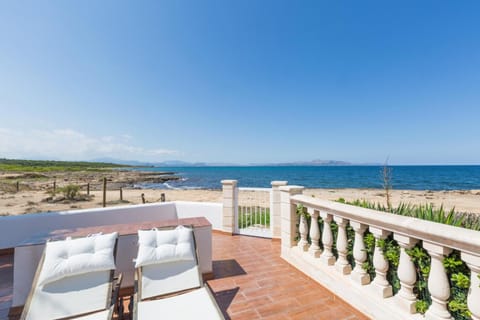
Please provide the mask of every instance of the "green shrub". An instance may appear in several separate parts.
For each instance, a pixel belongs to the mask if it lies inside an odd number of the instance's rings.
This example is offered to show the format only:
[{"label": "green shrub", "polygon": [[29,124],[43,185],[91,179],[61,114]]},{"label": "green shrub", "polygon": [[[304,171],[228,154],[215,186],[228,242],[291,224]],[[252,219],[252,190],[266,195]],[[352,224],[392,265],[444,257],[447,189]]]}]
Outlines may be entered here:
[{"label": "green shrub", "polygon": [[66,199],[70,200],[74,200],[79,194],[80,188],[80,186],[71,184],[66,186],[58,189],[60,190],[59,191],[63,193]]}]

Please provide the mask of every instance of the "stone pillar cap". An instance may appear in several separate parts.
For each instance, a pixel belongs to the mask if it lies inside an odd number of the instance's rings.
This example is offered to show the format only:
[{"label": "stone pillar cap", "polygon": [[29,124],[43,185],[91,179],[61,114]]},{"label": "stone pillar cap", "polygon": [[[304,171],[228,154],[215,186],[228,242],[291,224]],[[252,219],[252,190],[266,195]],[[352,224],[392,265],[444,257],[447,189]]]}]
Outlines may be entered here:
[{"label": "stone pillar cap", "polygon": [[237,184],[238,181],[236,180],[230,180],[226,179],[228,180],[221,180],[221,183],[224,184]]},{"label": "stone pillar cap", "polygon": [[271,184],[273,186],[283,186],[287,185],[288,181],[272,181]]},{"label": "stone pillar cap", "polygon": [[296,192],[300,192],[304,190],[304,187],[302,186],[290,185],[286,185],[288,186],[281,186],[279,187],[280,191],[291,192],[289,193]]}]

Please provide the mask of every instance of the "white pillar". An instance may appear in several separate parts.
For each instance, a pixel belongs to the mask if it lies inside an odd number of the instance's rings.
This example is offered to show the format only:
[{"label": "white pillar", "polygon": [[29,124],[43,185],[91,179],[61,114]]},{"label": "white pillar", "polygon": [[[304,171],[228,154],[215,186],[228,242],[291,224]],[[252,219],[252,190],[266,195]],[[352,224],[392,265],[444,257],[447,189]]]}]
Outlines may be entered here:
[{"label": "white pillar", "polygon": [[470,287],[467,298],[467,304],[473,320],[480,320],[480,281],[479,277],[480,271],[480,255],[475,255],[467,253],[462,252],[461,255],[462,260],[466,263],[469,268],[471,272]]},{"label": "white pillar", "polygon": [[238,209],[238,195],[237,180],[222,180],[223,200],[222,231],[232,234],[235,232],[235,225],[236,227],[235,219],[237,215],[236,213]]},{"label": "white pillar", "polygon": [[307,240],[308,230],[308,225],[307,220],[304,213],[301,213],[299,219],[299,228],[300,240],[299,240],[297,245],[300,249],[302,251],[307,251],[309,245]]},{"label": "white pillar", "polygon": [[341,273],[345,275],[350,274],[351,270],[351,266],[347,259],[348,241],[347,237],[346,228],[348,221],[342,217],[334,216],[334,220],[338,226],[338,230],[336,246],[338,254],[338,258],[335,264],[336,269]]},{"label": "white pillar", "polygon": [[282,255],[284,250],[288,250],[296,245],[295,239],[297,232],[297,228],[296,224],[297,222],[296,205],[292,204],[290,198],[292,195],[301,194],[304,188],[300,186],[280,186],[279,188],[281,196],[281,235]]},{"label": "white pillar", "polygon": [[284,186],[287,185],[287,181],[272,181],[271,184],[272,187],[271,192],[270,216],[270,223],[272,234],[272,238],[281,238],[281,197],[280,186]]},{"label": "white pillar", "polygon": [[355,237],[353,250],[353,254],[355,261],[355,266],[353,270],[351,275],[353,280],[361,284],[361,285],[365,285],[370,283],[370,275],[364,270],[362,266],[367,258],[367,254],[365,250],[364,239],[364,233],[368,226],[355,221],[350,221],[350,226],[354,229],[355,233]]},{"label": "white pillar", "polygon": [[411,258],[407,253],[406,250],[412,249],[418,241],[416,239],[406,236],[398,234],[394,234],[394,238],[400,246],[400,253],[399,264],[397,270],[397,272],[401,287],[398,293],[395,297],[401,306],[407,309],[412,314],[416,313],[416,304],[417,298],[413,291],[417,278],[415,266]]},{"label": "white pillar", "polygon": [[448,300],[450,296],[450,289],[449,280],[445,269],[443,265],[443,260],[452,250],[449,248],[436,244],[425,241],[423,241],[423,248],[428,251],[431,258],[431,265],[428,280],[428,289],[431,295],[432,303],[425,314],[425,319],[430,320],[449,320],[453,318],[447,308]]},{"label": "white pillar", "polygon": [[385,257],[383,250],[378,244],[379,240],[385,240],[391,232],[386,231],[378,228],[370,227],[369,230],[374,236],[376,241],[375,246],[373,260],[376,275],[372,283],[375,290],[380,293],[383,298],[391,297],[393,294],[392,286],[389,283],[386,277],[389,266],[388,262]]},{"label": "white pillar", "polygon": [[320,215],[323,220],[323,230],[322,237],[323,251],[320,257],[322,262],[327,265],[334,265],[335,261],[335,257],[332,252],[333,242],[333,236],[331,228],[332,215],[324,211],[320,211]]},{"label": "white pillar", "polygon": [[314,257],[318,258],[319,257],[321,252],[319,244],[320,236],[320,231],[318,223],[319,211],[312,208],[308,208],[307,210],[311,217],[310,231],[309,236],[310,234],[311,244],[308,250],[309,254],[310,254]]}]

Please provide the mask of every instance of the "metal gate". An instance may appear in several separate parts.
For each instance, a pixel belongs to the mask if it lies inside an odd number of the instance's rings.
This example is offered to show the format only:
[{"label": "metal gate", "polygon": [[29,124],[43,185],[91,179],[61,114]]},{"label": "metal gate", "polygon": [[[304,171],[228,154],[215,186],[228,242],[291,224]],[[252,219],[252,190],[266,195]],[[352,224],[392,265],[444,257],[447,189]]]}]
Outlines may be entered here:
[{"label": "metal gate", "polygon": [[237,201],[237,207],[235,221],[235,232],[240,234],[271,238],[272,236],[272,230],[270,222],[271,198],[271,188],[238,188]]}]

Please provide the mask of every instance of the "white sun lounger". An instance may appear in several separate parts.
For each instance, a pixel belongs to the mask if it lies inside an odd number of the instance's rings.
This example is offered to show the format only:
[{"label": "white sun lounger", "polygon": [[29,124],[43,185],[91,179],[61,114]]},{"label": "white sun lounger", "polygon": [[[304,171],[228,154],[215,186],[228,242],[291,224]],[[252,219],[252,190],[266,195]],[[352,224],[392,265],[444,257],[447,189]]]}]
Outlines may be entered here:
[{"label": "white sun lounger", "polygon": [[208,286],[204,285],[198,265],[198,260],[193,230],[186,227],[180,226],[174,229],[150,230],[139,230],[139,249],[135,267],[135,289],[133,313],[133,320],[168,319],[207,319],[211,320],[224,318]]},{"label": "white sun lounger", "polygon": [[114,280],[115,260],[115,255],[118,233],[98,235],[82,238],[47,242],[33,281],[32,287],[20,319],[32,320],[73,319],[92,320],[111,319],[115,307],[121,280],[121,276]]}]

